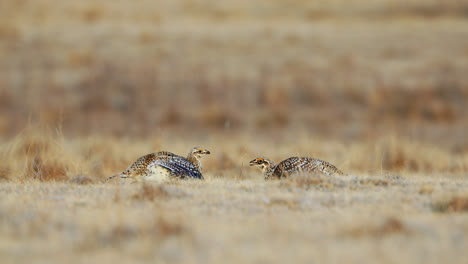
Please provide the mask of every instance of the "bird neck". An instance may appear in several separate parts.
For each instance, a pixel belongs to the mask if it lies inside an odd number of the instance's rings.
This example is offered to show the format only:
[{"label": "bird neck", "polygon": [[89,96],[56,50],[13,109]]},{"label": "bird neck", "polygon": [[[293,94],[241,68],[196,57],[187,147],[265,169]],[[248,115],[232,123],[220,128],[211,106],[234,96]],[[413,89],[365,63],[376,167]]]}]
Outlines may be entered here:
[{"label": "bird neck", "polygon": [[270,162],[270,166],[269,166],[265,168],[264,169],[264,177],[265,179],[269,179],[273,174],[278,165],[275,163],[274,162]]},{"label": "bird neck", "polygon": [[195,156],[197,155],[195,155],[190,152],[187,157],[187,160],[191,162],[198,170],[201,173],[202,172],[202,168],[200,160]]}]

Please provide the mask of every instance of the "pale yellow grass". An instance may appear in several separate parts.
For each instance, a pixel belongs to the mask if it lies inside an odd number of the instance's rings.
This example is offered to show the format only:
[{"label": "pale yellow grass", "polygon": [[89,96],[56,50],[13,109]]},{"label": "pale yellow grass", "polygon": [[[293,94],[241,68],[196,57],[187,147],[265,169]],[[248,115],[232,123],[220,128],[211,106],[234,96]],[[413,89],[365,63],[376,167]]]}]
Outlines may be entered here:
[{"label": "pale yellow grass", "polygon": [[150,138],[122,138],[95,136],[75,138],[65,138],[59,130],[44,129],[39,127],[29,127],[16,137],[0,144],[0,178],[21,182],[33,179],[44,181],[72,181],[78,177],[85,177],[91,181],[97,182],[109,176],[124,170],[139,157],[149,153],[164,150],[185,156],[189,149],[196,146],[207,148],[213,153],[203,160],[205,170],[216,174],[215,177],[226,177],[240,179],[248,179],[247,175],[253,170],[247,166],[249,161],[259,156],[266,156],[278,162],[292,156],[310,156],[326,160],[349,174],[359,174],[386,175],[390,173],[408,174],[423,173],[431,175],[442,173],[464,178],[468,169],[468,154],[441,148],[432,144],[393,136],[384,136],[374,141],[358,141],[345,144],[337,141],[311,137],[306,133],[297,132],[261,133],[247,131],[243,133],[219,132],[209,132],[210,136],[188,134],[160,133]]},{"label": "pale yellow grass", "polygon": [[[28,263],[35,262],[58,263],[226,263],[312,263],[440,263],[446,261],[453,263],[463,263],[467,260],[468,208],[453,210],[440,210],[439,204],[457,195],[466,199],[467,180],[447,178],[442,175],[430,177],[386,177],[362,176],[355,178],[332,178],[327,186],[313,184],[306,188],[296,185],[295,181],[267,182],[258,179],[240,181],[227,178],[218,179],[209,172],[204,182],[193,181],[170,183],[161,185],[113,184],[79,185],[75,184],[27,182],[23,184],[7,183],[0,184],[0,252],[3,263]],[[421,193],[421,187],[431,191]]]},{"label": "pale yellow grass", "polygon": [[[293,140],[278,135],[258,136],[215,134],[211,137],[177,136],[173,134],[163,134],[147,139],[123,139],[98,137],[67,139],[58,131],[32,128],[10,141],[3,142],[1,149],[2,181],[0,185],[0,255],[3,263],[33,262],[64,263],[100,262],[105,263],[221,263],[259,262],[330,263],[439,263],[448,259],[452,263],[463,263],[468,257],[465,249],[468,245],[468,201],[466,169],[467,157],[422,143],[400,140],[396,137],[383,138],[376,142],[359,142],[347,145],[337,142],[312,139],[299,134]],[[103,184],[102,179],[124,169],[139,156],[153,151],[168,150],[183,154],[194,144],[202,146],[213,152],[204,159],[205,181],[187,181],[171,182],[160,185],[122,184],[117,180]],[[278,161],[292,155],[311,155],[331,161],[344,171],[354,175],[344,177],[298,176],[284,181],[264,182],[259,172],[246,166],[255,155],[268,155]]]},{"label": "pale yellow grass", "polygon": [[[377,1],[370,0],[304,1],[215,1],[199,0],[151,1],[36,1],[5,1],[0,4],[0,58],[0,137],[0,263],[393,263],[465,263],[468,258],[468,146],[466,142],[467,118],[468,21],[466,1]],[[196,145],[213,152],[203,160],[205,181],[170,182],[161,185],[121,184],[118,179],[104,184],[101,180],[121,171],[143,154],[164,150],[183,155]],[[343,178],[308,175],[277,182],[263,182],[261,173],[247,166],[250,160],[263,154],[278,162],[290,156],[312,156],[329,161],[350,175]],[[31,126],[20,132],[29,121],[53,128]]]}]

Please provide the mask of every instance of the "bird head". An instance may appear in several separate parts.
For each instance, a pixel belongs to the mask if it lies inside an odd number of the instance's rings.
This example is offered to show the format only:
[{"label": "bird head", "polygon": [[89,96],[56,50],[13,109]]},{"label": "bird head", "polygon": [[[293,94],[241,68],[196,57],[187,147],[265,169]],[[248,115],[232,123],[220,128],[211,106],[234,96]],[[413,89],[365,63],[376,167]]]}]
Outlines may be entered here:
[{"label": "bird head", "polygon": [[191,152],[193,157],[194,155],[197,158],[201,158],[202,155],[205,155],[210,154],[210,151],[203,148],[195,147],[194,147]]},{"label": "bird head", "polygon": [[259,168],[263,171],[264,171],[270,167],[271,163],[272,162],[268,159],[264,157],[259,157],[249,162],[250,167],[251,166],[255,166]]}]

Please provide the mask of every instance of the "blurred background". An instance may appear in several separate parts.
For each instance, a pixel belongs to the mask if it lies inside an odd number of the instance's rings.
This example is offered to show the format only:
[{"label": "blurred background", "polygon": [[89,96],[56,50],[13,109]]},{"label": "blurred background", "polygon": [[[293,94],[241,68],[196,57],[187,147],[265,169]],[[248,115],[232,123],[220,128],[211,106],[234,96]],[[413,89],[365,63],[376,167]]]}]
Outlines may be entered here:
[{"label": "blurred background", "polygon": [[[318,152],[329,158],[339,151],[338,163],[350,169],[367,168],[343,157],[352,150],[352,142],[365,142],[369,149],[383,138],[392,137],[394,141],[416,142],[444,151],[445,155],[467,155],[468,106],[468,1],[458,0],[317,0],[311,1],[249,0],[162,0],[113,1],[93,0],[70,1],[36,0],[2,0],[0,6],[0,133],[3,142],[8,142],[28,126],[59,127],[66,138],[103,137],[134,139],[155,139],[149,149],[170,147],[171,141],[157,141],[156,137],[166,135],[184,138],[184,146],[176,149],[189,149],[193,142],[204,142],[212,137],[211,145],[226,143],[240,145],[239,153],[258,153],[267,148],[255,149],[255,143],[262,142],[266,145],[293,144],[293,151],[284,145],[281,157],[288,153],[303,152],[301,147],[312,139]],[[419,159],[412,165],[396,153],[387,170],[396,166],[420,169],[430,165],[433,156],[427,156],[425,163],[419,165]],[[329,153],[319,142],[345,143],[345,149],[333,148]],[[466,168],[465,160],[455,164],[459,170]],[[229,167],[223,157],[218,168]],[[233,149],[226,146],[226,154]]]}]

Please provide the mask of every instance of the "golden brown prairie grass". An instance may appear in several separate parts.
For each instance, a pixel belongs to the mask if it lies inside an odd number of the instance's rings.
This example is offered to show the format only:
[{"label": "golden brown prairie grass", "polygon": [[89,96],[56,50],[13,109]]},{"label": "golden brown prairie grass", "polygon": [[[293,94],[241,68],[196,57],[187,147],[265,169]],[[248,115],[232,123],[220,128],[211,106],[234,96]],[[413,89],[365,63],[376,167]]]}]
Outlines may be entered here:
[{"label": "golden brown prairie grass", "polygon": [[[1,263],[95,263],[242,263],[467,263],[467,203],[468,144],[466,133],[468,118],[468,41],[467,2],[454,0],[444,1],[403,0],[389,1],[354,0],[320,1],[245,0],[103,1],[3,1],[0,5],[0,253]],[[207,147],[212,153],[203,160],[205,181],[183,181],[159,185],[102,183],[102,179],[121,171],[144,154],[165,149],[184,156],[192,146]],[[263,154],[278,162],[291,156],[312,156],[329,161],[351,176],[327,177],[319,175],[301,175],[280,181],[264,181],[260,172],[248,166],[248,161]]]},{"label": "golden brown prairie grass", "polygon": [[343,233],[346,235],[351,237],[356,238],[367,236],[369,236],[381,238],[387,235],[407,233],[408,231],[403,222],[397,218],[391,217],[386,219],[382,223],[375,225],[374,224],[351,228]]},{"label": "golden brown prairie grass", "polygon": [[140,200],[147,200],[152,201],[156,199],[161,200],[166,199],[169,195],[169,194],[164,188],[162,185],[155,186],[150,184],[142,184],[141,189],[136,192],[132,197],[133,199]]},{"label": "golden brown prairie grass", "polygon": [[[466,4],[459,1],[351,1],[322,1],[316,5],[297,0],[286,8],[282,1],[224,1],[214,4],[209,1],[180,1],[161,12],[164,2],[142,1],[137,4],[86,1],[57,3],[49,0],[19,2],[7,2],[2,8],[5,16],[0,16],[1,54],[0,91],[0,110],[9,114],[0,116],[0,132],[6,136],[14,136],[26,126],[29,119],[52,126],[61,122],[65,134],[75,136],[89,135],[140,136],[150,137],[167,127],[180,131],[201,131],[205,129],[236,132],[248,129],[289,131],[303,129],[314,135],[343,140],[376,140],[388,130],[403,135],[422,135],[424,140],[467,153],[468,145],[460,132],[468,121],[465,103],[468,99],[466,74],[467,46]],[[116,30],[122,22],[126,25],[122,30]],[[50,42],[51,34],[57,38]]]},{"label": "golden brown prairie grass", "polygon": [[448,212],[468,212],[468,195],[464,194],[466,195],[456,195],[449,199],[442,200],[434,202],[433,206],[433,210],[437,212],[443,212],[441,213]]},{"label": "golden brown prairie grass", "polygon": [[[144,263],[151,263],[156,260],[182,262],[198,259],[202,262],[219,262],[236,263],[240,261],[259,260],[269,256],[269,262],[278,263],[288,258],[305,264],[311,258],[325,262],[332,256],[368,262],[398,257],[399,262],[408,263],[428,255],[432,258],[447,258],[460,264],[466,259],[465,240],[450,238],[462,236],[468,231],[467,216],[460,201],[448,203],[457,214],[434,214],[431,195],[420,195],[418,191],[425,184],[435,185],[437,196],[463,191],[468,185],[466,179],[452,179],[444,177],[407,177],[405,184],[399,184],[398,178],[388,178],[388,182],[398,182],[386,187],[374,185],[356,189],[346,186],[339,189],[316,188],[306,189],[293,186],[289,189],[284,189],[279,182],[254,179],[238,181],[227,178],[208,177],[203,183],[189,181],[163,187],[169,192],[184,192],[183,196],[164,195],[161,200],[159,185],[148,188],[138,184],[93,184],[85,186],[55,182],[2,183],[0,193],[0,230],[2,246],[6,251],[1,255],[4,261],[30,260],[55,262],[66,259],[77,264],[82,256],[93,261],[105,261],[111,259],[118,264],[134,259]],[[27,255],[14,254],[26,248],[30,251]],[[359,176],[359,181],[376,176]],[[326,247],[328,251],[310,249]],[[220,245],[223,249],[219,251],[212,250]],[[118,189],[118,201],[113,200]],[[297,252],[290,255],[292,248]],[[400,248],[405,247],[403,255]]]},{"label": "golden brown prairie grass", "polygon": [[[447,173],[451,175],[464,175],[468,170],[468,155],[442,149],[429,143],[410,141],[396,136],[381,138],[374,142],[357,142],[346,144],[331,140],[315,140],[303,135],[296,135],[294,144],[288,140],[274,139],[282,135],[264,135],[260,146],[257,141],[257,137],[246,133],[230,134],[227,142],[223,133],[212,133],[211,138],[201,140],[197,137],[162,134],[154,138],[130,139],[94,137],[82,138],[66,138],[58,131],[43,129],[39,126],[32,126],[10,141],[4,141],[0,147],[0,157],[2,157],[1,178],[10,181],[26,181],[30,180],[49,181],[70,181],[80,184],[95,182],[124,170],[139,157],[148,153],[165,150],[183,155],[193,146],[202,145],[215,154],[203,158],[204,167],[216,177],[243,180],[248,179],[251,172],[256,171],[248,166],[248,161],[258,156],[267,156],[278,162],[291,156],[311,156],[329,161],[348,174],[373,174],[383,176],[390,174],[434,174]],[[305,186],[326,184],[330,179],[304,177],[294,179],[294,184]],[[374,182],[361,182],[361,184],[385,185],[386,179],[375,179]],[[178,144],[170,144],[176,140]],[[328,183],[332,185],[342,183]]]},{"label": "golden brown prairie grass", "polygon": [[116,247],[124,245],[143,236],[152,236],[157,237],[157,242],[163,241],[167,239],[172,236],[177,236],[181,235],[185,232],[185,228],[182,223],[172,220],[168,220],[161,217],[156,219],[155,219],[149,224],[144,227],[138,227],[132,224],[115,226],[107,232],[100,235],[101,243]]}]

